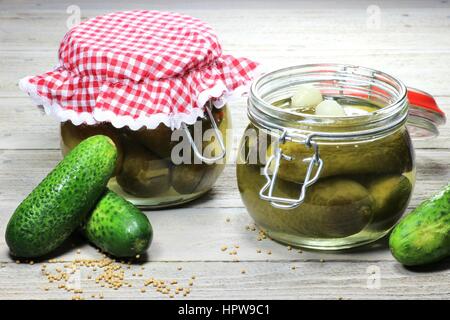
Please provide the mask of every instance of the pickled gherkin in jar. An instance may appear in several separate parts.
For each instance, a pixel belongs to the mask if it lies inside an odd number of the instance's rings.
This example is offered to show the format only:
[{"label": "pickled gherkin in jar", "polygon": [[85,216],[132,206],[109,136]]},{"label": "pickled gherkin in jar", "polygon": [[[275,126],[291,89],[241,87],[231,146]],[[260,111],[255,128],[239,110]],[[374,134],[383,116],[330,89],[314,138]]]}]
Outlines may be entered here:
[{"label": "pickled gherkin in jar", "polygon": [[[356,148],[354,144],[319,145],[320,155],[324,162],[323,170],[317,182],[307,188],[306,196],[301,205],[292,209],[280,209],[261,199],[259,193],[267,181],[262,172],[268,156],[272,153],[274,144],[270,144],[270,135],[250,124],[246,130],[254,130],[259,134],[248,139],[243,139],[239,151],[237,170],[238,184],[242,199],[248,211],[257,224],[271,236],[286,243],[297,244],[298,239],[302,239],[302,245],[307,247],[308,239],[338,243],[342,239],[358,239],[373,234],[384,233],[392,227],[404,211],[412,191],[413,158],[406,131],[400,130],[390,136],[359,144]],[[280,145],[282,152],[294,157],[292,161],[282,160],[272,195],[281,198],[295,199],[299,197],[307,166],[300,160],[311,156],[313,151],[302,144],[293,142],[286,142]],[[266,152],[261,153],[260,148],[265,148]],[[255,158],[251,154],[260,156]]]},{"label": "pickled gherkin in jar", "polygon": [[[134,131],[128,127],[116,128],[109,123],[102,123],[94,125],[88,125],[84,124],[76,126],[69,122],[61,124],[61,144],[64,155],[83,140],[92,135],[101,134],[109,136],[117,146],[119,157],[115,174],[107,186],[137,205],[155,207],[164,207],[179,204],[193,199],[208,191],[218,179],[225,166],[224,160],[209,164],[204,163],[196,157],[183,129],[176,132],[162,123],[154,129],[142,128]],[[193,138],[200,141],[199,151],[208,157],[220,154],[221,147],[218,141],[210,119],[206,116],[187,127]],[[211,112],[226,145],[226,131],[230,125],[229,116],[226,105],[220,109],[213,108]],[[182,160],[173,158],[178,155],[172,151],[179,147],[182,151],[179,156]],[[183,154],[186,150],[187,157]],[[176,139],[177,135],[181,139]]]},{"label": "pickled gherkin in jar", "polygon": [[408,204],[412,191],[412,182],[404,175],[383,175],[381,176],[369,177],[364,179],[367,188],[373,200],[373,213],[374,215],[371,228],[377,230],[382,230],[387,227],[390,228],[401,216]]},{"label": "pickled gherkin in jar", "polygon": [[125,154],[122,169],[119,175],[116,177],[117,181],[124,191],[138,197],[147,197],[156,196],[165,192],[170,188],[170,162],[154,154],[136,142],[128,141],[125,145]]},{"label": "pickled gherkin in jar", "polygon": [[[404,128],[399,130],[391,135],[370,141],[336,144],[320,144],[320,155],[323,160],[324,166],[320,177],[327,177],[339,175],[393,174],[401,174],[412,170],[412,162],[411,147],[408,132]],[[306,164],[300,160],[311,156],[312,150],[303,144],[288,141],[280,145],[281,151],[287,155],[293,157],[294,161],[281,160],[279,171],[279,177],[289,181],[300,183],[304,180],[307,168]],[[268,154],[272,153],[273,146],[268,150]]]},{"label": "pickled gherkin in jar", "polygon": [[344,178],[334,177],[335,178],[324,179],[313,185],[308,191],[302,210],[296,215],[298,228],[299,231],[310,236],[317,237],[334,238],[347,237],[358,233],[366,227],[371,219],[373,214],[373,201],[367,189],[357,182],[348,178]]},{"label": "pickled gherkin in jar", "polygon": [[[181,194],[185,194],[203,192],[209,189],[209,185],[217,180],[224,168],[224,159],[213,164],[202,163],[194,154],[189,145],[187,158],[182,152],[179,156],[186,160],[184,163],[173,165],[171,179],[174,190]],[[215,157],[219,155],[221,150],[218,140],[213,134],[212,125],[210,121],[203,120],[200,133],[203,137],[201,145],[201,149],[206,157]],[[226,114],[226,110],[214,110],[212,114],[222,137],[225,146],[227,142],[226,131],[230,126],[230,121]],[[191,136],[195,135],[195,129],[192,125],[189,129]],[[173,154],[171,156],[177,156]],[[181,150],[185,151],[186,149]]]},{"label": "pickled gherkin in jar", "polygon": [[150,151],[162,158],[170,158],[171,151],[176,142],[171,140],[172,133],[173,131],[168,127],[162,123],[154,129],[142,128],[136,131],[129,130],[128,134],[130,137],[144,146]]},{"label": "pickled gherkin in jar", "polygon": [[[272,207],[269,202],[263,201],[259,198],[259,192],[266,182],[259,165],[239,164],[237,168],[238,183],[242,198],[249,212],[258,224],[267,230],[288,234],[294,234],[309,237],[338,238],[351,236],[358,233],[367,227],[373,216],[373,200],[368,190],[361,183],[346,177],[339,177],[322,179],[309,188],[304,203],[295,209],[287,210]],[[278,197],[297,198],[300,192],[301,185],[282,179],[278,179],[274,189],[274,195]]]},{"label": "pickled gherkin in jar", "polygon": [[183,164],[172,166],[171,183],[174,189],[174,190],[181,194],[188,194],[207,191],[212,183],[216,180],[223,170],[224,164],[215,164],[211,165],[202,163],[203,164]]}]

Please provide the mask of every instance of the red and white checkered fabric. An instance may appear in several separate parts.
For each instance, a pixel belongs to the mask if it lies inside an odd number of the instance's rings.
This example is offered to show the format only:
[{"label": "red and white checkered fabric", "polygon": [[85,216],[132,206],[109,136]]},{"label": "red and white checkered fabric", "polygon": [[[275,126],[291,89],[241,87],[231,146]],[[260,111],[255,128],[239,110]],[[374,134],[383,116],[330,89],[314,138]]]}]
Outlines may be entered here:
[{"label": "red and white checkered fabric", "polygon": [[116,127],[128,126],[134,130],[143,126],[154,128],[161,122],[173,128],[178,128],[182,122],[189,124],[194,123],[203,113],[203,107],[211,99],[219,108],[229,94],[250,81],[258,64],[245,58],[238,58],[223,54],[217,38],[210,27],[200,20],[189,16],[167,12],[138,10],[112,13],[88,20],[71,29],[64,37],[59,50],[59,66],[53,70],[38,76],[25,78],[20,81],[20,87],[30,95],[38,104],[43,105],[48,113],[53,114],[61,121],[71,120],[75,124],[85,123],[92,124],[105,121],[111,122]]}]

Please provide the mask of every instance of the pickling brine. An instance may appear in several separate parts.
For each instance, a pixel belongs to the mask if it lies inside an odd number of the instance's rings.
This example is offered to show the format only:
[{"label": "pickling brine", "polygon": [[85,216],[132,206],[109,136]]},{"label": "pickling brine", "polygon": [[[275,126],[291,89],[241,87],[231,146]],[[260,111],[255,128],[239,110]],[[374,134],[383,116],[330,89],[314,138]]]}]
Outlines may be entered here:
[{"label": "pickling brine", "polygon": [[[68,121],[61,124],[61,149],[64,156],[83,140],[90,136],[102,134],[111,138],[117,146],[118,152],[118,158],[114,175],[108,185],[110,189],[137,205],[147,207],[164,207],[181,204],[196,198],[209,191],[221,174],[225,165],[224,161],[217,161],[211,164],[200,161],[196,158],[182,129],[172,130],[163,123],[154,129],[141,128],[135,131],[126,127],[118,129],[110,123],[103,123],[95,125],[88,125],[82,124],[77,126]],[[221,147],[218,142],[217,138],[208,139],[206,132],[212,129],[212,124],[210,119],[206,117],[197,121],[194,125],[187,126],[191,136],[199,135],[202,142],[198,149],[203,151],[209,150],[208,156],[214,156],[220,153]],[[227,109],[226,105],[220,109],[212,108],[212,114],[213,118],[223,138],[223,142],[226,146],[226,131],[231,125]],[[184,143],[185,148],[180,148],[180,157],[182,161],[175,161],[178,155],[171,151],[182,143]],[[188,151],[187,160],[183,158],[183,151]]]},{"label": "pickling brine", "polygon": [[[271,237],[290,244],[307,246],[310,240],[312,245],[340,246],[349,242],[357,243],[382,236],[392,227],[401,216],[406,208],[411,195],[415,179],[413,150],[408,132],[404,127],[391,135],[373,140],[355,143],[350,142],[330,145],[320,144],[320,154],[325,164],[321,176],[316,183],[309,188],[304,202],[296,208],[288,210],[272,207],[269,202],[260,200],[259,193],[267,181],[262,173],[267,159],[258,159],[258,163],[249,163],[248,159],[259,152],[259,139],[270,141],[271,137],[251,124],[246,129],[255,130],[257,137],[253,142],[251,137],[243,140],[239,150],[239,159],[243,161],[237,165],[237,179],[242,199],[248,211],[257,224],[265,230]],[[278,173],[278,178],[273,195],[296,199],[305,177],[306,166],[302,161],[281,161]],[[281,148],[283,152],[297,159],[303,159],[311,153],[305,146],[292,142],[286,142]],[[266,154],[270,154],[273,146],[268,145]]]},{"label": "pickling brine", "polygon": [[[237,179],[241,197],[249,213],[259,227],[275,240],[292,245],[311,248],[332,250],[352,247],[371,242],[385,235],[401,217],[408,205],[415,181],[414,151],[406,125],[408,107],[406,97],[406,88],[398,81],[384,74],[377,78],[363,68],[354,67],[344,81],[334,80],[345,73],[340,65],[328,65],[323,70],[317,65],[281,69],[262,77],[253,84],[249,100],[249,124],[239,147],[237,170]],[[315,74],[317,78],[307,74]]]}]

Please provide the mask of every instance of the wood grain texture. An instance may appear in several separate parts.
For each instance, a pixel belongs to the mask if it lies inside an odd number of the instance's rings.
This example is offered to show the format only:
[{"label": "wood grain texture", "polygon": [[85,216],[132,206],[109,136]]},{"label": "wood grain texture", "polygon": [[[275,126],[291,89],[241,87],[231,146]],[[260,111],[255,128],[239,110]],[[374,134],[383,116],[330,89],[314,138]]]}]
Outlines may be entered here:
[{"label": "wood grain texture", "polygon": [[[126,279],[133,283],[133,287],[119,290],[105,289],[86,277],[93,272],[85,268],[80,269],[80,283],[85,299],[102,292],[105,298],[158,299],[164,297],[150,289],[141,294],[142,281],[147,277],[170,280],[175,279],[186,286],[190,276],[197,275],[189,299],[212,299],[217,298],[322,299],[450,299],[449,261],[424,269],[406,269],[394,261],[383,239],[370,246],[343,252],[321,252],[292,250],[271,240],[257,241],[257,232],[245,229],[252,222],[243,205],[237,189],[234,164],[229,164],[213,190],[200,199],[180,208],[145,212],[152,222],[155,232],[154,243],[142,262],[145,268],[143,278],[131,275],[140,270],[141,264],[132,265],[126,272]],[[178,11],[193,15],[209,22],[220,36],[225,52],[250,57],[261,62],[269,69],[296,64],[324,62],[339,62],[368,66],[391,73],[409,85],[428,91],[437,96],[437,102],[445,112],[450,113],[450,4],[444,1],[377,1],[381,15],[380,28],[367,28],[367,8],[373,1],[332,1],[163,1],[132,0],[125,4],[118,0],[105,2],[78,0],[83,20],[109,11],[140,8]],[[0,4],[0,299],[69,299],[74,295],[58,289],[56,283],[49,284],[40,271],[41,262],[33,265],[17,264],[11,259],[3,236],[9,217],[20,202],[60,160],[58,125],[55,120],[42,114],[17,87],[18,78],[43,72],[56,64],[59,41],[66,31],[67,8],[73,1],[3,0]],[[450,124],[440,128],[441,135],[433,140],[415,141],[417,165],[417,182],[409,211],[450,181]],[[79,236],[75,236],[54,256],[69,262],[79,258],[95,259],[101,256]],[[239,138],[247,123],[244,99],[231,105],[234,130],[233,151],[237,148]],[[370,270],[379,270],[381,282],[379,289],[370,289]],[[220,250],[222,246],[232,247],[238,245],[236,257]],[[54,269],[64,264],[48,265]]]},{"label": "wood grain texture", "polygon": [[[72,281],[74,288],[80,287],[83,291],[81,296],[90,300],[93,293],[97,298],[101,292],[105,299],[171,299],[166,295],[158,294],[153,287],[146,287],[145,294],[140,291],[145,280],[151,277],[167,281],[177,280],[178,286],[191,287],[191,293],[187,298],[176,294],[175,299],[212,299],[216,298],[236,300],[247,299],[342,299],[450,299],[449,280],[450,272],[447,265],[443,263],[438,266],[444,270],[437,272],[421,272],[405,269],[393,261],[373,262],[336,262],[330,261],[316,262],[293,261],[288,263],[279,261],[230,263],[224,262],[182,262],[174,263],[151,262],[151,265],[145,265],[145,270],[141,271],[141,266],[134,266],[125,272],[125,281],[132,283],[132,288],[126,287],[116,290],[103,288],[92,280],[87,279],[88,275],[96,276],[99,271],[94,272],[90,269],[82,268],[75,275],[78,282]],[[70,299],[75,295],[58,288],[59,282],[49,283],[46,277],[42,276],[39,266],[7,264],[0,271],[0,281],[3,285],[0,295],[0,299],[43,299]],[[378,287],[372,280],[371,274],[375,270],[382,277]],[[63,268],[63,264],[57,263],[46,267],[54,273],[55,268]],[[192,287],[187,284],[192,274],[196,278]],[[142,277],[138,276],[139,272],[143,273]],[[243,269],[246,273],[242,274]]]}]

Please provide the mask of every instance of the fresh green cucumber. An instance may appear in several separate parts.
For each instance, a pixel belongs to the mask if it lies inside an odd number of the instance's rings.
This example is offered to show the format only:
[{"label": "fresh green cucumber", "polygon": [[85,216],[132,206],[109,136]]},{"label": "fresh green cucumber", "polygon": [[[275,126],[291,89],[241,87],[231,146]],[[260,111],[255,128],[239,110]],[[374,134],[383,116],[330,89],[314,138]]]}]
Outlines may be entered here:
[{"label": "fresh green cucumber", "polygon": [[86,139],[70,152],[27,197],[14,212],[8,224],[6,231],[6,241],[13,255],[19,257],[28,258],[42,256],[49,253],[62,244],[81,223],[103,193],[116,165],[117,153],[116,147],[111,139],[105,136],[98,135]]},{"label": "fresh green cucumber", "polygon": [[403,219],[400,222],[394,229],[390,237],[389,243],[392,254],[401,263],[409,266],[426,264],[436,262],[450,256],[450,184],[441,191],[441,192],[430,199],[423,202],[413,211]]},{"label": "fresh green cucumber", "polygon": [[108,190],[100,200],[90,216],[89,216],[83,229],[88,240],[105,252],[116,257],[133,257],[141,254],[145,252],[151,243],[153,233],[151,224],[145,214],[143,213],[131,203],[113,192]]}]

